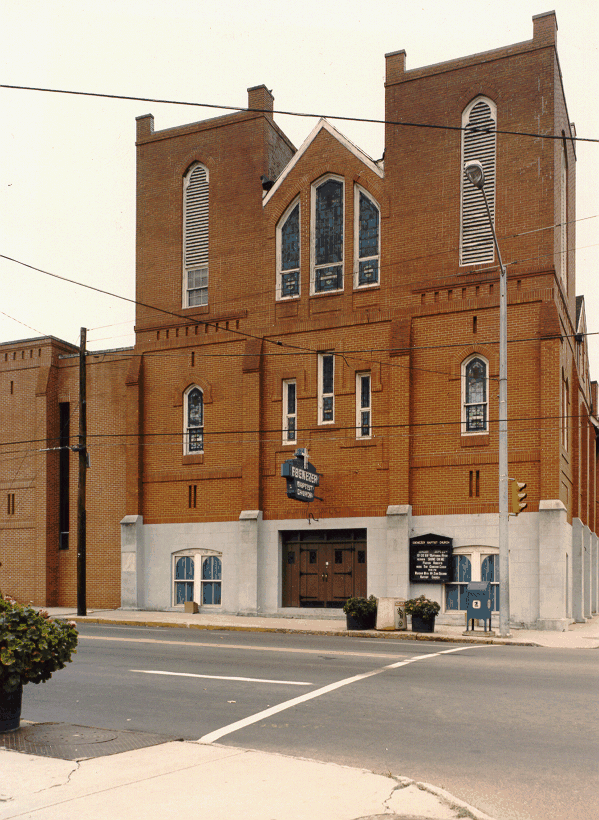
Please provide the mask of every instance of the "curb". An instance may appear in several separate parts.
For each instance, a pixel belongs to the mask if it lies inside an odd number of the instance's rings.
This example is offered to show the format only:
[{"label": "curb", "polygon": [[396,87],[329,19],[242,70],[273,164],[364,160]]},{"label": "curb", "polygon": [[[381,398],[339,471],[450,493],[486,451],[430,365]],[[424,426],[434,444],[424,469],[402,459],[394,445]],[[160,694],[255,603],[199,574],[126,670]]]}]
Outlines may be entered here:
[{"label": "curb", "polygon": [[149,627],[161,628],[192,629],[211,631],[249,632],[264,633],[320,635],[351,638],[356,637],[372,639],[419,641],[481,645],[521,646],[538,647],[542,645],[534,642],[518,642],[489,638],[452,637],[433,633],[429,634],[399,631],[387,632],[372,630],[338,630],[330,631],[312,630],[308,628],[292,629],[281,627],[241,626],[206,624],[199,624],[153,621],[145,621],[75,616],[68,619],[78,623],[84,623]]}]

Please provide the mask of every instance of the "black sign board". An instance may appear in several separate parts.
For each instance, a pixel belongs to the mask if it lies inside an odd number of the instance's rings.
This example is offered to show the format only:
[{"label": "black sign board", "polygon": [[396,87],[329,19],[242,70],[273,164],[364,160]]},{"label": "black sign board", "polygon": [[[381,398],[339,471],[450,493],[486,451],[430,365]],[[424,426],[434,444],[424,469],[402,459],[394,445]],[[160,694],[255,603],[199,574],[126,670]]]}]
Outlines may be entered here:
[{"label": "black sign board", "polygon": [[[287,496],[295,500],[306,502],[310,502],[314,501],[314,488],[319,485],[319,475],[313,465],[306,458],[302,457],[301,458],[289,459],[282,464],[281,471],[281,475],[286,478],[287,484]],[[296,455],[301,452],[297,451]]]},{"label": "black sign board", "polygon": [[429,534],[421,536],[410,538],[410,582],[448,583],[452,582],[452,558],[453,544],[452,539],[434,534]]}]

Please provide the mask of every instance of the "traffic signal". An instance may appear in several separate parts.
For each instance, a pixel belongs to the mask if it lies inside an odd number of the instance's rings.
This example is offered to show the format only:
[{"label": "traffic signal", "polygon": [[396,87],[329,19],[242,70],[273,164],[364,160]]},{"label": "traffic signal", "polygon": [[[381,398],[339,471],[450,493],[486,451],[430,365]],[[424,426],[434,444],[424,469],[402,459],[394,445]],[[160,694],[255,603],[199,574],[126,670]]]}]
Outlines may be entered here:
[{"label": "traffic signal", "polygon": [[514,479],[509,479],[510,483],[510,511],[512,514],[517,515],[528,506],[526,501],[527,495],[526,489],[527,483],[519,482]]}]

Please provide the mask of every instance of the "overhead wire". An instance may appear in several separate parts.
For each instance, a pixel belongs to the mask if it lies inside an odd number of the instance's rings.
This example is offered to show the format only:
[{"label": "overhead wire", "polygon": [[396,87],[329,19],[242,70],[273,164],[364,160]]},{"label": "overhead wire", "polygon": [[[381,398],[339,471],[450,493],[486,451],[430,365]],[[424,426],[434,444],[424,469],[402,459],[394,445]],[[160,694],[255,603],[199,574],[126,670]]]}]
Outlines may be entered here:
[{"label": "overhead wire", "polygon": [[599,138],[586,138],[573,135],[555,134],[548,134],[500,129],[491,129],[485,126],[455,126],[397,120],[390,120],[374,118],[364,118],[332,114],[323,115],[310,112],[301,112],[277,109],[251,108],[193,101],[172,100],[157,98],[103,93],[20,85],[0,84],[0,88],[13,90],[30,91],[78,96],[151,103],[206,108],[244,113],[275,114],[289,116],[311,118],[321,118],[344,121],[407,127],[437,129],[461,132],[466,130],[474,132],[493,133],[514,136],[523,136],[538,139],[566,140],[570,141],[598,143]]}]

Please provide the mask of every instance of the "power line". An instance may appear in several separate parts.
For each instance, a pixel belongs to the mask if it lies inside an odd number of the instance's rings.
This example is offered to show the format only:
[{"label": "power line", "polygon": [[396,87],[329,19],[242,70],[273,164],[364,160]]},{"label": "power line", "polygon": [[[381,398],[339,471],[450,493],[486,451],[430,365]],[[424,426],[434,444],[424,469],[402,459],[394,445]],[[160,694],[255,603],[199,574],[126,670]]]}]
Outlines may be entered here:
[{"label": "power line", "polygon": [[[390,120],[371,118],[362,118],[330,114],[326,115],[307,112],[300,112],[277,109],[260,109],[218,104],[123,95],[50,88],[0,84],[0,88],[90,97],[119,100],[208,108],[248,113],[274,114],[310,118],[324,118],[345,121],[419,128],[440,129],[440,130],[477,132],[529,137],[539,139],[564,140],[564,134],[543,134],[531,132],[512,131],[472,126],[454,126],[411,122],[399,120]],[[593,138],[586,138],[570,135],[565,139],[572,141],[598,143],[599,139]]]}]

